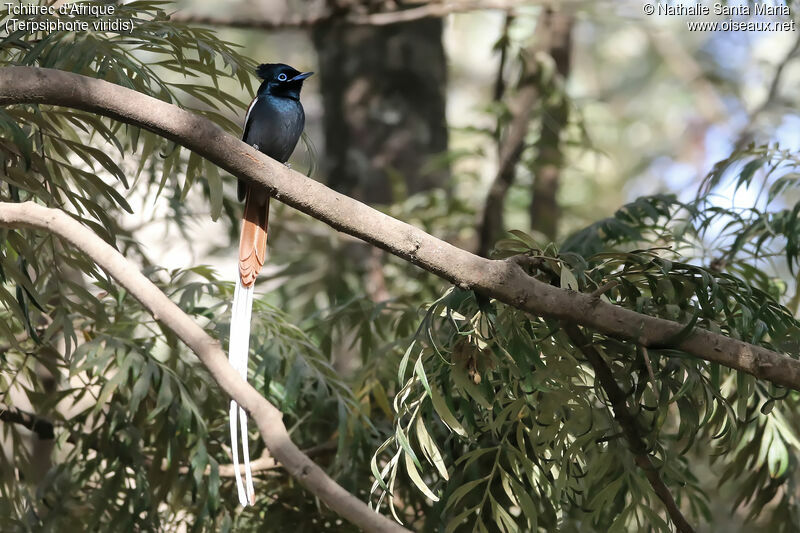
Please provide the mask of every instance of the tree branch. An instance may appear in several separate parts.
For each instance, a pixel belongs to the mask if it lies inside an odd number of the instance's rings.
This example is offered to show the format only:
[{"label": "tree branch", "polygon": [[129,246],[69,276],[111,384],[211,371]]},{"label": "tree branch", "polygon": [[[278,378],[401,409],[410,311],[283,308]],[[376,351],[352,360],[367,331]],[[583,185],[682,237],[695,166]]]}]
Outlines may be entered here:
[{"label": "tree branch", "polygon": [[[51,440],[55,438],[55,428],[61,425],[39,416],[8,405],[0,404],[0,421],[20,425],[37,434],[40,440]],[[270,455],[266,447],[259,458],[250,462],[252,474],[279,468],[283,466]],[[311,457],[336,450],[337,445],[335,441],[329,441],[304,450],[304,454]],[[220,477],[234,477],[237,468],[232,464],[220,464],[218,471]],[[77,436],[71,435],[67,438],[67,442],[75,443],[81,438],[89,438],[89,435]],[[183,466],[178,469],[181,474],[189,474],[191,471],[189,466]],[[245,464],[240,464],[239,469],[243,476],[245,472]],[[210,475],[210,465],[205,468],[205,475]],[[90,448],[97,449],[95,445],[90,445]],[[166,463],[161,469],[167,470]]]},{"label": "tree branch", "polygon": [[723,101],[714,86],[704,73],[703,68],[692,55],[685,48],[680,39],[668,31],[663,31],[656,29],[649,34],[654,47],[661,56],[666,66],[688,87],[693,90],[698,103],[695,107],[699,115],[703,117],[707,123],[714,124],[726,119],[729,114]]},{"label": "tree branch", "polygon": [[[0,421],[15,424],[21,425],[36,434],[40,440],[51,440],[55,438],[55,428],[60,425],[55,423],[50,420],[8,405],[0,404]],[[250,463],[252,474],[260,472],[279,468],[283,466],[270,455],[268,449],[265,448],[261,456]],[[302,451],[309,457],[336,450],[336,441],[321,444]],[[232,464],[219,464],[218,471],[220,477],[235,477],[236,467]],[[67,438],[67,442],[76,443],[81,438],[91,437],[87,435],[79,436],[71,435]],[[189,466],[180,466],[179,472],[185,475],[190,474],[191,470]],[[245,464],[240,464],[239,468],[241,475],[245,473]],[[210,475],[210,466],[206,466],[204,474]],[[161,469],[166,470],[168,465],[164,464]],[[93,443],[89,448],[98,449]]]},{"label": "tree branch", "polygon": [[[408,531],[396,523],[377,513],[340,486],[304,454],[291,440],[282,419],[282,413],[263,397],[230,366],[219,342],[212,338],[123,256],[89,229],[62,211],[47,208],[31,202],[19,203],[0,203],[0,226],[15,228],[27,227],[41,229],[54,233],[87,255],[128,291],[158,320],[173,331],[197,356],[223,390],[252,416],[270,453],[306,488],[341,516],[364,530],[376,532],[395,531]],[[35,420],[30,420],[31,427],[37,427]]]},{"label": "tree branch", "polygon": [[12,342],[0,344],[0,356],[3,356],[7,352],[13,348],[18,347],[18,345],[28,339],[29,336],[26,330],[22,332],[14,335],[12,339],[8,339]]},{"label": "tree branch", "polygon": [[567,129],[569,118],[569,102],[566,92],[566,82],[571,66],[573,15],[567,11],[548,10],[548,39],[546,50],[553,61],[557,75],[548,80],[543,80],[541,91],[548,95],[543,104],[539,139],[535,144],[536,158],[532,165],[534,176],[532,191],[532,200],[529,207],[531,229],[542,233],[551,240],[555,240],[561,215],[561,210],[557,198],[564,159],[564,147],[562,141],[562,132]]},{"label": "tree branch", "polygon": [[22,425],[37,435],[40,440],[52,440],[54,437],[54,424],[48,420],[10,406],[4,405],[0,405],[0,421]]},{"label": "tree branch", "polygon": [[752,141],[754,124],[759,116],[763,114],[773,106],[778,98],[780,88],[785,70],[788,64],[797,56],[800,51],[800,33],[796,38],[794,43],[784,57],[778,64],[775,70],[768,92],[763,101],[749,116],[748,124],[739,135],[734,145],[736,151],[741,150],[748,143]]},{"label": "tree branch", "polygon": [[[521,6],[535,5],[541,2],[533,0],[447,0],[440,2],[431,2],[412,8],[370,13],[352,11],[344,13],[333,11],[323,11],[313,14],[295,14],[272,19],[260,19],[249,16],[207,16],[179,12],[169,17],[172,22],[250,29],[303,29],[326,23],[333,22],[347,25],[380,26],[413,21],[428,18],[440,18],[452,14],[483,10],[499,10],[510,12]],[[249,10],[250,6],[244,6]]]},{"label": "tree branch", "polygon": [[[259,472],[282,468],[284,466],[269,454],[268,449],[264,449],[260,457],[250,462],[251,471],[254,475]],[[301,451],[309,457],[314,457],[322,454],[331,452],[337,449],[337,441],[328,441]],[[233,464],[221,464],[219,467],[219,475],[222,477],[234,477],[236,468]],[[239,464],[240,475],[244,475],[246,468],[244,464]],[[189,474],[189,467],[181,467],[180,472]],[[206,467],[206,475],[210,474],[210,467]]]},{"label": "tree branch", "polygon": [[[603,301],[590,295],[553,287],[527,275],[517,262],[485,259],[447,243],[333,190],[273,160],[225,132],[211,121],[170,104],[105,81],[56,70],[14,66],[0,68],[0,105],[31,103],[58,105],[89,111],[142,127],[180,144],[255,187],[262,187],[275,198],[343,232],[366,241],[453,283],[532,314],[577,323],[609,336],[638,343],[648,347],[669,345],[701,359],[742,371],[784,387],[800,390],[800,361],[767,349],[698,328],[683,336],[683,324],[638,313]],[[238,388],[243,382],[236,377],[236,389],[232,388],[233,373],[226,362],[207,355],[210,350],[221,355],[218,345],[204,346],[208,338],[196,324],[191,323],[191,340],[203,353],[218,375],[225,368],[224,391],[244,395]],[[242,404],[250,408],[257,406],[262,419],[268,415],[280,421],[280,414],[273,407],[262,404],[259,394],[250,386]],[[0,220],[19,205],[0,204]],[[293,454],[288,469],[294,474],[301,458]],[[289,441],[282,429],[283,438],[271,441],[277,446]],[[276,458],[287,463],[269,446]]]},{"label": "tree branch", "polygon": [[629,444],[636,463],[644,472],[654,491],[664,504],[673,522],[680,533],[694,533],[694,529],[685,518],[678,507],[670,491],[661,478],[648,453],[647,446],[642,437],[635,418],[628,408],[626,396],[615,380],[609,367],[600,353],[585,336],[576,325],[568,323],[561,323],[567,335],[575,346],[583,353],[595,372],[595,377],[611,403],[615,419],[622,429],[624,435]]},{"label": "tree branch", "polygon": [[[539,69],[537,54],[542,48],[542,41],[548,32],[549,10],[539,16],[534,37],[524,54],[523,72],[518,82],[516,93],[508,106],[512,116],[505,136],[500,138],[498,126],[498,168],[487,195],[480,225],[478,229],[479,241],[477,253],[485,258],[503,231],[503,210],[507,193],[515,178],[517,164],[523,152],[525,139],[533,113],[533,108],[539,95],[536,82]],[[502,58],[498,79],[502,80]]]}]

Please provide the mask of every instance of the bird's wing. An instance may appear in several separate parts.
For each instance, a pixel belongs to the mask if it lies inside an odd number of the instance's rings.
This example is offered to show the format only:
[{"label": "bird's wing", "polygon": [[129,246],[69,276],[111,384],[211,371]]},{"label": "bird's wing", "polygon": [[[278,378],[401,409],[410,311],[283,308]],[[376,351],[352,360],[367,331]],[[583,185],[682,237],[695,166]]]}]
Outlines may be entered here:
[{"label": "bird's wing", "polygon": [[255,106],[259,100],[259,96],[256,96],[252,101],[247,110],[244,121],[243,126],[243,131],[242,140],[246,141],[249,131],[251,114]]},{"label": "bird's wing", "polygon": [[[244,121],[242,140],[246,142],[249,132],[251,124],[251,114],[256,105],[259,100],[259,96],[256,96],[252,101],[248,108]],[[245,200],[247,189],[246,184],[239,178],[237,189],[237,197],[240,202]]]}]

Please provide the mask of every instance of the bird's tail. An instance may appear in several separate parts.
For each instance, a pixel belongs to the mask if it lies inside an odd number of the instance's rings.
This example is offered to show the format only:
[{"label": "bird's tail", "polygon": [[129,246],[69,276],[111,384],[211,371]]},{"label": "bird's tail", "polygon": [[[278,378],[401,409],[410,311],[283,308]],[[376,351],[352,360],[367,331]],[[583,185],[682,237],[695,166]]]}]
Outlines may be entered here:
[{"label": "bird's tail", "polygon": [[252,286],[265,261],[269,212],[269,197],[260,191],[254,191],[251,187],[246,194],[244,215],[241,229],[239,255],[239,273],[243,286],[247,287]]},{"label": "bird's tail", "polygon": [[[269,198],[249,190],[246,197],[245,212],[241,231],[237,279],[233,302],[229,340],[229,362],[246,382],[247,379],[250,327],[251,322],[254,282],[265,261],[269,208]],[[246,412],[232,400],[230,406],[230,419],[231,445],[238,495],[242,506],[255,503],[255,499],[249,457],[247,418]],[[239,422],[246,479],[246,486],[243,482],[239,466],[237,430],[237,421]]]}]

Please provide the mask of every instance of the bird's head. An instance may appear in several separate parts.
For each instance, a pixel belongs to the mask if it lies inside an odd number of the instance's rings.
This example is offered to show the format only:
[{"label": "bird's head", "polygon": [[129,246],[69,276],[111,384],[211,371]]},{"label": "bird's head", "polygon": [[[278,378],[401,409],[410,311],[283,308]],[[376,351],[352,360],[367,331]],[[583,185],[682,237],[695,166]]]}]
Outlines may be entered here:
[{"label": "bird's head", "polygon": [[259,89],[258,93],[294,99],[299,99],[300,92],[304,80],[313,74],[313,72],[301,72],[288,65],[280,63],[273,64],[262,64],[257,67],[256,73],[260,79],[264,80]]}]

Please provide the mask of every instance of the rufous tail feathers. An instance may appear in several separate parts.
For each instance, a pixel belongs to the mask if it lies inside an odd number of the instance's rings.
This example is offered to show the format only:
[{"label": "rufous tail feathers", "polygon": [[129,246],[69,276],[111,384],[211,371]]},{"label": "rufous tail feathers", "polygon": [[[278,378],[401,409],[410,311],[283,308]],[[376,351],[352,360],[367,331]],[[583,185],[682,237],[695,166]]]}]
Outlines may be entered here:
[{"label": "rufous tail feathers", "polygon": [[259,191],[254,192],[250,187],[246,195],[244,215],[241,230],[239,254],[239,273],[243,287],[251,287],[265,262],[267,241],[269,210],[269,197]]}]

